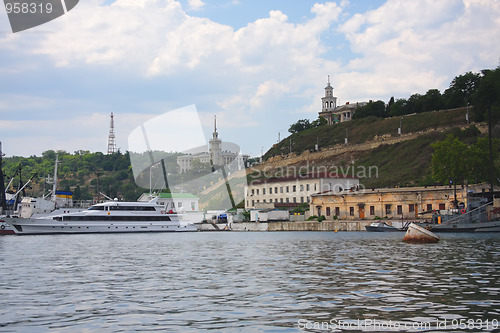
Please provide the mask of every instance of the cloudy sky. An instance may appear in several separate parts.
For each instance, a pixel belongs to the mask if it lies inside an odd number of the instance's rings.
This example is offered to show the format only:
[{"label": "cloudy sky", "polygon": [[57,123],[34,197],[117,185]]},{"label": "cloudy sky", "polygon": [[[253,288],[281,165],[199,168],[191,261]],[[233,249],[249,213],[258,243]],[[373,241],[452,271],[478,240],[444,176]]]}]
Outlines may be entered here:
[{"label": "cloudy sky", "polygon": [[[0,138],[5,155],[38,156],[45,150],[85,150],[106,152],[110,112],[114,113],[117,146],[123,151],[128,149],[127,137],[140,124],[166,112],[195,104],[207,139],[212,133],[213,116],[217,115],[220,138],[239,144],[244,152],[256,157],[271,147],[278,140],[278,132],[284,138],[290,125],[300,119],[316,119],[329,74],[339,103],[407,97],[434,88],[444,91],[455,76],[471,71],[498,67],[500,57],[500,2],[496,0],[386,0],[341,1],[331,2],[276,0],[83,0],[67,14],[46,24],[22,32],[12,33],[5,9],[0,9]],[[168,132],[169,123],[163,125]]]}]

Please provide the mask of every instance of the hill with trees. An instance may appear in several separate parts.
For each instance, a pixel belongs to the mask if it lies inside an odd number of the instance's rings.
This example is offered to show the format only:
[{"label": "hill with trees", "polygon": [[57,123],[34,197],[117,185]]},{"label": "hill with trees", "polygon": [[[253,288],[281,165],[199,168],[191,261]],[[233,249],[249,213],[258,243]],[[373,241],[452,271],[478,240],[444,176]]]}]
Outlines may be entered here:
[{"label": "hill with trees", "polygon": [[15,192],[19,187],[19,183],[25,183],[30,177],[34,177],[32,182],[25,190],[26,195],[35,196],[40,196],[47,193],[52,187],[47,181],[46,177],[53,177],[54,167],[57,155],[59,160],[58,173],[58,190],[65,191],[73,191],[73,200],[90,200],[98,198],[98,190],[110,197],[115,197],[126,200],[136,200],[145,190],[136,186],[133,177],[128,153],[123,154],[119,152],[108,155],[98,152],[92,153],[88,151],[77,151],[73,154],[63,151],[48,150],[42,153],[42,156],[20,157],[16,156],[3,158],[3,172],[6,178],[3,182],[7,185],[12,177],[16,175],[14,180],[6,191]]},{"label": "hill with trees", "polygon": [[[272,147],[264,156],[264,160],[270,162],[275,167],[280,164],[288,166],[325,165],[332,167],[346,166],[359,167],[377,166],[378,175],[361,181],[368,187],[383,187],[446,184],[453,178],[460,183],[469,182],[491,181],[490,172],[486,172],[484,166],[489,164],[488,146],[485,139],[488,129],[486,121],[490,112],[493,138],[500,138],[500,129],[497,125],[500,119],[500,67],[494,70],[484,70],[480,73],[468,73],[458,76],[450,83],[450,87],[442,94],[436,89],[431,89],[424,95],[414,94],[407,99],[391,99],[387,104],[382,101],[372,101],[357,109],[351,121],[326,126],[315,120],[316,125],[297,131],[300,126],[290,126],[291,135]],[[460,141],[463,152],[462,156],[467,156],[468,165],[461,166],[472,172],[462,172],[461,179],[457,180],[455,175],[445,175],[432,162],[433,155],[437,155],[440,147],[446,147],[456,140]],[[498,179],[500,162],[498,158],[498,142],[494,142],[492,152],[495,162],[494,179]],[[300,123],[311,123],[301,119]],[[304,155],[302,159],[296,157]]]}]

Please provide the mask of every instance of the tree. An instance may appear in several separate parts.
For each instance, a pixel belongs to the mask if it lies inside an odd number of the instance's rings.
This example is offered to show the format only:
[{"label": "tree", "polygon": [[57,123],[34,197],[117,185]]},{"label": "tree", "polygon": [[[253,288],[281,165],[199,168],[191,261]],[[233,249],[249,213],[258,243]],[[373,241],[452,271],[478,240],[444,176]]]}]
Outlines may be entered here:
[{"label": "tree", "polygon": [[307,119],[302,119],[300,120],[299,120],[295,123],[291,125],[288,131],[293,134],[293,133],[297,133],[307,129],[312,128],[312,126],[309,120]]},{"label": "tree", "polygon": [[393,117],[395,116],[399,116],[403,115],[408,114],[407,109],[407,105],[408,103],[406,99],[402,98],[403,99],[398,99],[391,105],[390,110],[389,116]]},{"label": "tree", "polygon": [[462,142],[457,138],[452,135],[448,135],[445,140],[431,144],[435,152],[433,154],[431,159],[433,176],[435,180],[445,184],[449,183],[454,185],[455,203],[455,207],[457,207],[456,192],[456,184],[464,184],[464,180],[467,178],[469,170],[468,149],[467,145]]},{"label": "tree", "polygon": [[467,106],[471,101],[471,97],[477,88],[481,80],[481,75],[478,73],[467,72],[466,74],[455,77],[451,83],[449,88],[445,90],[443,95],[445,102],[446,108],[454,108]]},{"label": "tree", "polygon": [[444,101],[443,97],[438,89],[431,89],[427,91],[427,92],[422,98],[422,110],[423,112],[439,110],[444,108]]},{"label": "tree", "polygon": [[481,121],[485,120],[488,107],[491,107],[492,121],[494,123],[500,119],[500,66],[494,70],[482,70],[483,76],[477,89],[472,96],[472,100],[474,107],[474,121]]},{"label": "tree", "polygon": [[389,115],[391,114],[391,107],[394,105],[395,101],[394,97],[392,96],[389,101],[386,108],[386,114]]},{"label": "tree", "polygon": [[414,94],[412,95],[411,95],[407,102],[407,113],[405,114],[421,113],[423,110],[423,96],[419,94]]},{"label": "tree", "polygon": [[317,116],[319,117],[311,123],[313,124],[311,124],[313,128],[319,127],[325,125],[327,125],[327,119],[321,116]]},{"label": "tree", "polygon": [[385,118],[386,116],[386,111],[385,104],[383,101],[379,100],[375,102],[371,101],[365,105],[360,107],[356,109],[356,111],[353,116],[353,119],[359,119],[364,118],[369,116],[373,116]]}]

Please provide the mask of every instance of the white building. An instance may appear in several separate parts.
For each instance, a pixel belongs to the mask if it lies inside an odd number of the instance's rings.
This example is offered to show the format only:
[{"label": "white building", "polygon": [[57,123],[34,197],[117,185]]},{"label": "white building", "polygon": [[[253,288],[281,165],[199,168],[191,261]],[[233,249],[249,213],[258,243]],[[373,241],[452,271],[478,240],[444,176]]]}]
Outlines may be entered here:
[{"label": "white building", "polygon": [[267,178],[251,181],[245,190],[245,209],[266,208],[272,207],[279,208],[294,208],[303,203],[309,203],[311,200],[311,195],[324,192],[341,192],[347,189],[356,188],[359,186],[359,178],[333,173],[318,172],[308,174],[288,177],[272,178]]},{"label": "white building", "polygon": [[186,152],[186,155],[179,156],[177,159],[177,165],[178,163],[180,173],[185,173],[191,170],[196,162],[194,161],[212,166],[226,166],[230,165],[235,166],[237,170],[241,170],[244,168],[249,155],[240,154],[239,147],[235,144],[227,142],[223,142],[219,139],[216,124],[216,118],[214,121],[214,130],[213,135],[209,142],[208,150],[205,146],[195,148]]}]

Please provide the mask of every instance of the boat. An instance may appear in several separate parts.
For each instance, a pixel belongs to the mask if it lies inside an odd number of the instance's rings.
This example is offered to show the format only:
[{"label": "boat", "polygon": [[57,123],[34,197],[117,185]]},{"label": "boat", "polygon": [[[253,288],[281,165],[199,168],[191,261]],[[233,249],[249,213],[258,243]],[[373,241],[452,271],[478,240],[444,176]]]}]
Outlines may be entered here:
[{"label": "boat", "polygon": [[373,222],[369,225],[365,226],[366,230],[366,231],[375,232],[388,232],[401,231],[397,228],[387,224],[386,222],[379,221],[377,222]]},{"label": "boat", "polygon": [[365,226],[366,230],[366,231],[375,232],[389,232],[402,231],[406,231],[409,223],[405,224],[405,226],[401,228],[397,228],[386,223],[387,222],[380,221],[376,221],[378,222],[373,222],[369,225]]},{"label": "boat", "polygon": [[37,218],[7,217],[2,219],[13,227],[14,232],[18,235],[47,234],[103,233],[123,233],[146,232],[180,232],[197,231],[196,225],[183,220],[180,215],[172,211],[166,211],[164,206],[158,204],[156,198],[148,202],[122,202],[115,200],[96,204],[83,211],[64,214],[51,214]]},{"label": "boat", "polygon": [[500,199],[496,198],[492,202],[480,197],[470,197],[469,202],[467,206],[459,209],[442,210],[434,211],[431,222],[424,222],[418,223],[418,225],[433,232],[500,232]]},{"label": "boat", "polygon": [[403,242],[419,244],[428,243],[436,243],[439,241],[439,237],[432,232],[426,229],[421,227],[414,223],[411,223],[408,227],[408,229],[403,239]]}]

